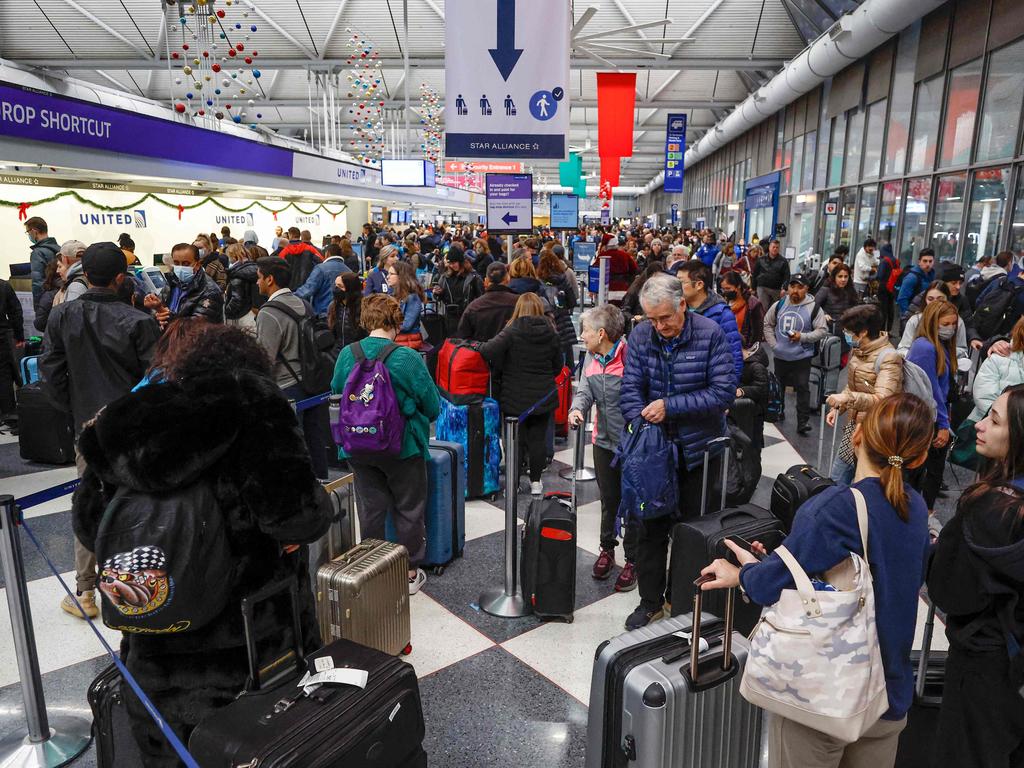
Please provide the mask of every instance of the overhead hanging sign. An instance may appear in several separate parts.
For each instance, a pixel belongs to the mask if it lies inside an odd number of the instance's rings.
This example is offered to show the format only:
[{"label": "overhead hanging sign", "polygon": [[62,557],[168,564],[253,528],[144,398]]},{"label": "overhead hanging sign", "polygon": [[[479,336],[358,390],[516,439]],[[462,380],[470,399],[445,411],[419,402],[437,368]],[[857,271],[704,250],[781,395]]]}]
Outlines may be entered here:
[{"label": "overhead hanging sign", "polygon": [[469,162],[449,160],[444,163],[444,172],[454,174],[477,173],[522,173],[524,169],[523,163],[514,161],[502,162]]},{"label": "overhead hanging sign", "polygon": [[446,156],[451,158],[512,159],[565,159],[568,147],[569,101],[570,3],[545,0],[447,0],[445,7],[446,51]]},{"label": "overhead hanging sign", "polygon": [[666,142],[664,176],[664,193],[683,193],[684,154],[685,150],[687,118],[686,114],[669,114],[667,120]]},{"label": "overhead hanging sign", "polygon": [[489,232],[507,234],[532,231],[533,207],[533,177],[529,174],[488,174],[486,178],[486,206],[487,216],[486,227]]},{"label": "overhead hanging sign", "polygon": [[579,222],[579,198],[573,194],[551,194],[550,199],[550,228],[555,229],[577,229]]}]

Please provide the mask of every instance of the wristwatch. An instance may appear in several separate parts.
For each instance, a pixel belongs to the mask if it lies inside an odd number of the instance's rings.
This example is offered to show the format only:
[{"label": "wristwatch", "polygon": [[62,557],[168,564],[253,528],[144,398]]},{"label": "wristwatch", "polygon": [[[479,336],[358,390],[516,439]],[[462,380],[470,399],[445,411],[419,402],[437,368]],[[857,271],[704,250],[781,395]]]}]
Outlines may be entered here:
[{"label": "wristwatch", "polygon": [[[751,603],[749,596],[748,596],[744,587],[742,584],[742,580],[738,578],[738,587],[741,599],[747,604]],[[746,565],[740,568],[740,575],[742,574],[742,570],[746,567]]]}]

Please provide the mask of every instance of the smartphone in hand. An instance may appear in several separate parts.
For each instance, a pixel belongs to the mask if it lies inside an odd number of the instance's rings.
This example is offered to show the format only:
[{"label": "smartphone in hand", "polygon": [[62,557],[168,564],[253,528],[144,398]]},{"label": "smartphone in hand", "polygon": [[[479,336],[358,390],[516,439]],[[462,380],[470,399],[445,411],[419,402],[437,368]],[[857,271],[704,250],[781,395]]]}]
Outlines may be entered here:
[{"label": "smartphone in hand", "polygon": [[[740,536],[730,536],[729,538],[736,544],[745,550],[749,552],[759,561],[764,559],[765,555],[755,550],[751,542]],[[731,551],[727,551],[727,559],[735,565],[740,565]]]}]

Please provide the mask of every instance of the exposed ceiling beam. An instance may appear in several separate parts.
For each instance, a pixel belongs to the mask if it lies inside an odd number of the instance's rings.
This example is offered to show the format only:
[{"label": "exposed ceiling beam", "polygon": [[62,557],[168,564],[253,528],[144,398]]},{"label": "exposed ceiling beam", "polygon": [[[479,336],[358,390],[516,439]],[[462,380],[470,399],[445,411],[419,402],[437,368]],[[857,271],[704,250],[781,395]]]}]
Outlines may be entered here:
[{"label": "exposed ceiling beam", "polygon": [[[309,60],[320,60],[317,54],[301,43],[270,16],[256,3],[249,3],[248,7],[287,40],[294,45],[305,54]],[[63,0],[67,3],[71,0]],[[263,59],[260,60],[262,65]]]},{"label": "exposed ceiling beam", "polygon": [[[779,70],[787,61],[785,57],[731,58],[693,57],[677,57],[670,60],[622,57],[608,57],[616,66],[624,68],[667,70]],[[74,71],[101,69],[116,70],[166,69],[168,60],[162,55],[159,59],[143,58],[64,58],[10,59],[27,66]],[[346,58],[327,58],[320,60],[310,53],[309,59],[265,56],[258,58],[262,70],[280,69],[307,70],[307,69],[341,71],[351,67]],[[410,57],[410,68],[444,70],[444,56]],[[582,56],[574,56],[571,60],[572,68],[586,70],[603,69],[605,65],[600,65]],[[390,56],[380,58],[382,68],[399,70],[405,68],[402,57]]]},{"label": "exposed ceiling beam", "polygon": [[149,53],[127,38],[114,28],[100,19],[94,14],[80,5],[74,0],[62,0],[62,2],[72,8],[76,11],[114,37],[127,45],[137,52],[147,61],[154,61],[150,57]]},{"label": "exposed ceiling beam", "polygon": [[[636,104],[637,109],[663,110],[714,109],[734,106],[738,102],[734,99],[712,100],[677,100],[649,103],[645,102]],[[308,99],[287,99],[256,100],[256,106],[268,108],[276,107],[283,108],[302,108],[308,106]],[[569,106],[576,109],[592,109],[597,108],[597,99],[574,99]],[[405,105],[404,101],[390,100],[384,100],[384,109],[402,109]],[[421,98],[411,98],[409,106],[417,107],[421,105]],[[378,103],[380,99],[371,99],[373,103]]]},{"label": "exposed ceiling beam", "polygon": [[344,11],[346,7],[348,0],[340,0],[334,17],[325,39],[322,45],[319,58],[322,60],[325,58],[329,45],[339,25]]},{"label": "exposed ceiling beam", "polygon": [[443,21],[445,20],[445,16],[443,11],[439,7],[433,0],[423,0],[426,5]]}]

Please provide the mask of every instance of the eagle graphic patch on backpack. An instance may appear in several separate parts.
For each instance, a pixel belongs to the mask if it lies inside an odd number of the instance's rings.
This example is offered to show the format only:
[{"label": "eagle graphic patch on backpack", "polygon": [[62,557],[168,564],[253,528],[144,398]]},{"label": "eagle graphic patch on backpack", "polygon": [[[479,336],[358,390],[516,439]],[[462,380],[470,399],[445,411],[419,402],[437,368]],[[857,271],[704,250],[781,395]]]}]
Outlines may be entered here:
[{"label": "eagle graphic patch on backpack", "polygon": [[95,543],[97,561],[100,569],[98,586],[102,600],[102,619],[106,626],[123,632],[147,634],[171,634],[197,630],[219,617],[225,609],[235,581],[233,561],[226,537],[223,515],[212,491],[205,482],[199,481],[166,495],[121,488],[114,494],[101,519]]},{"label": "eagle graphic patch on backpack", "polygon": [[339,405],[338,422],[332,425],[334,440],[351,456],[396,456],[400,453],[405,429],[405,422],[385,363],[388,357],[400,347],[393,343],[383,346],[374,359],[367,359],[360,343],[356,342],[349,347],[356,362],[346,381]]}]

